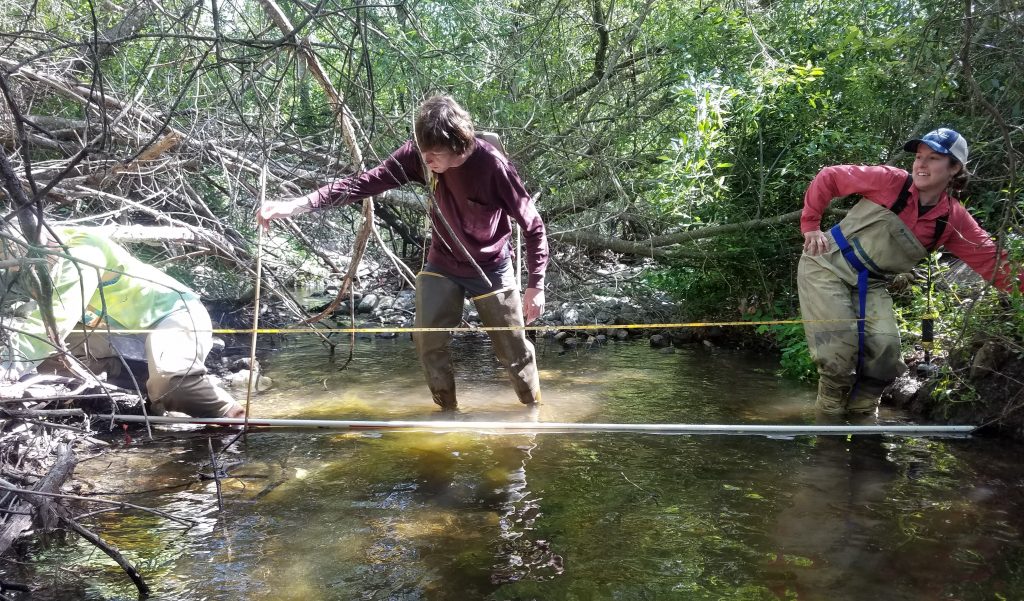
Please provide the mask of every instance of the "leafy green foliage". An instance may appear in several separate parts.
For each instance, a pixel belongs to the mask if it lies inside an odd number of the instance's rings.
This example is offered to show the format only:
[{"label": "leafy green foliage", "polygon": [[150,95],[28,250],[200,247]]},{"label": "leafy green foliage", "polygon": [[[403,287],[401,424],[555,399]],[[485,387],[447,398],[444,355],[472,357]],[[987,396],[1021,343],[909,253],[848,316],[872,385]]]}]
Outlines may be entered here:
[{"label": "leafy green foliage", "polygon": [[[351,5],[278,3],[299,30],[284,38],[257,0],[236,0],[211,4],[167,0],[155,12],[142,3],[143,20],[95,62],[85,41],[127,22],[133,5],[17,0],[0,18],[6,40],[30,30],[4,55],[33,68],[71,74],[87,87],[148,109],[163,123],[190,136],[175,158],[188,165],[188,184],[222,223],[251,238],[256,168],[266,156],[279,173],[270,195],[290,196],[358,168],[340,144],[334,107],[295,49],[298,42],[312,49],[353,117],[368,166],[407,139],[415,105],[429,92],[451,92],[474,116],[480,129],[498,131],[531,190],[544,190],[540,207],[551,232],[585,231],[638,243],[702,228],[776,217],[798,210],[807,183],[822,166],[839,163],[906,163],[901,142],[938,125],[951,125],[969,137],[976,178],[965,200],[987,229],[999,232],[1013,259],[1024,256],[1020,225],[1023,200],[1010,172],[1004,128],[1015,146],[1024,105],[1019,58],[1024,52],[1024,22],[1012,2],[975,2],[972,36],[965,47],[963,12],[940,0],[840,2],[711,3],[627,0],[594,2],[426,0],[412,3]],[[797,223],[789,221],[683,244],[668,255],[648,281],[680,299],[692,317],[730,316],[749,298],[759,311],[795,314],[795,270],[800,241]],[[104,115],[74,97],[12,79],[28,113],[81,120],[119,119],[122,128],[136,116]],[[117,162],[135,156],[139,149],[115,135],[104,138],[93,158]],[[153,209],[166,210],[165,199],[123,181],[115,192]],[[1020,339],[1016,318],[980,319],[979,329]],[[110,208],[106,197],[84,198],[60,214],[101,213]],[[249,149],[245,168],[210,149],[221,143]],[[791,332],[771,332],[782,349],[797,348],[801,338]],[[32,148],[37,164],[63,158],[61,150]],[[354,220],[341,211],[330,216],[335,229],[351,230]],[[919,299],[901,310],[910,333]],[[935,300],[955,315],[961,309],[940,292]],[[187,210],[174,213],[189,224],[202,219]],[[970,48],[970,73],[959,54]],[[802,370],[792,351],[794,375]]]},{"label": "leafy green foliage", "polygon": [[[817,377],[817,370],[810,356],[804,329],[802,324],[778,324],[757,326],[756,330],[758,334],[770,336],[780,351],[780,375],[794,379],[804,381],[814,381]],[[750,321],[764,321],[787,320],[777,312],[765,312],[759,311],[747,317]]]}]

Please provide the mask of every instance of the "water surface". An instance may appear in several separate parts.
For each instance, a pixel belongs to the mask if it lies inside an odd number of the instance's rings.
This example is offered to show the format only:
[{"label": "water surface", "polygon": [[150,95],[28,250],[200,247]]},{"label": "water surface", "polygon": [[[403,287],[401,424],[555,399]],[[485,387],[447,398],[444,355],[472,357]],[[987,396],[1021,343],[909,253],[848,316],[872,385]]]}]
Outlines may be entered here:
[{"label": "water surface", "polygon": [[[108,512],[82,520],[137,563],[159,599],[233,600],[680,599],[876,599],[907,600],[1024,598],[1024,475],[1019,447],[982,439],[928,439],[878,436],[836,437],[675,436],[623,433],[524,434],[403,432],[264,431],[221,451],[233,434],[222,431],[177,432],[163,429],[152,443],[142,437],[118,452],[83,461],[76,473],[92,490],[197,520],[192,530],[151,514]],[[475,420],[661,423],[813,423],[813,387],[776,378],[774,358],[699,346],[667,354],[633,342],[563,353],[551,342],[538,342],[545,404],[534,414],[519,405],[485,339],[456,340],[460,411],[454,419]],[[431,403],[409,340],[360,339],[348,367],[307,338],[288,342],[262,360],[276,387],[253,398],[253,414],[263,417],[366,419],[444,419]],[[34,599],[133,599],[135,589],[115,565],[91,547],[70,537],[33,544],[27,566],[7,565],[4,578],[38,585]],[[215,483],[196,476],[209,470],[208,436],[231,477],[222,481],[225,510],[218,511]],[[905,417],[885,410],[879,420],[899,424]]]}]

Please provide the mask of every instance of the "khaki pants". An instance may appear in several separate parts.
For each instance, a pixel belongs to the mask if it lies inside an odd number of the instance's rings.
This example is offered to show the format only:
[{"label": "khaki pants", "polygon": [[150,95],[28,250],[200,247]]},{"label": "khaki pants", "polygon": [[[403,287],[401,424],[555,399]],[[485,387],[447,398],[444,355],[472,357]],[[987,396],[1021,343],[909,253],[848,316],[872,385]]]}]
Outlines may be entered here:
[{"label": "khaki pants", "polygon": [[[461,321],[465,291],[463,287],[440,274],[421,272],[417,277],[415,326],[431,328],[456,328]],[[524,330],[488,331],[496,356],[506,369],[519,400],[526,405],[540,401],[540,386],[533,344],[526,338]],[[446,410],[458,407],[455,392],[454,370],[449,351],[451,336],[450,332],[417,332],[414,336],[417,352],[423,365],[434,402]],[[504,289],[472,298],[484,326],[524,326],[519,290]]]},{"label": "khaki pants", "polygon": [[[150,401],[151,412],[158,414],[174,411],[197,417],[223,417],[237,402],[209,378],[204,362],[212,347],[212,327],[208,312],[199,302],[190,302],[185,310],[172,313],[153,326],[154,331],[145,336],[144,350],[148,373],[145,385]],[[68,337],[68,345],[72,353],[83,358],[88,368],[97,373],[106,372],[111,379],[121,376],[124,364],[121,359],[140,360],[141,344],[130,342],[131,336],[118,335],[112,330],[115,340],[111,340],[101,331],[90,332],[87,337],[77,332]]]}]

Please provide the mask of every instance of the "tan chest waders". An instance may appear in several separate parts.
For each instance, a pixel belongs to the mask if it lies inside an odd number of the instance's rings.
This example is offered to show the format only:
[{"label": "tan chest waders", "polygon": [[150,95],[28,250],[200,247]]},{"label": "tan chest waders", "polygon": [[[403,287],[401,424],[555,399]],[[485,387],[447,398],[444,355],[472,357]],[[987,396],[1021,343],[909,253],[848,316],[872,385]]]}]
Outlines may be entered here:
[{"label": "tan chest waders", "polygon": [[[873,411],[884,387],[907,370],[901,355],[899,334],[886,276],[909,271],[929,253],[898,215],[906,208],[911,180],[910,175],[891,209],[863,198],[827,236],[834,243],[826,253],[816,256],[802,255],[798,268],[798,290],[809,350],[819,372],[818,408],[827,413],[860,412]],[[937,221],[936,240],[940,238],[945,225],[944,219]]]}]

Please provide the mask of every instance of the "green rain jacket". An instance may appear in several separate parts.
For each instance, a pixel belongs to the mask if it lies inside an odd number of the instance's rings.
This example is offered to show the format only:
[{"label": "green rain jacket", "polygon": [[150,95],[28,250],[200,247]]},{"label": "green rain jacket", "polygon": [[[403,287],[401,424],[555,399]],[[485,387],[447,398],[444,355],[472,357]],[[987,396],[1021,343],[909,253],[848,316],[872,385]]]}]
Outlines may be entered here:
[{"label": "green rain jacket", "polygon": [[[158,269],[142,262],[121,246],[102,235],[82,229],[70,228],[55,228],[57,235],[67,249],[67,256],[60,256],[49,272],[53,288],[53,310],[62,342],[79,321],[91,327],[108,327],[112,330],[127,329],[148,329],[173,312],[185,309],[188,302],[199,300],[197,294]],[[37,306],[27,317],[13,320],[7,325],[10,346],[0,349],[0,360],[10,375],[21,375],[55,353],[59,345],[48,339],[40,311]],[[51,245],[56,252],[62,251],[59,245]]]}]

